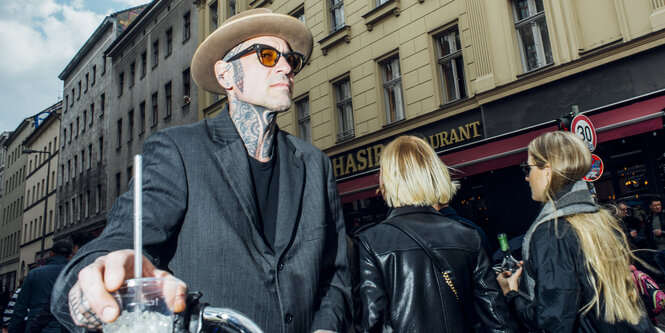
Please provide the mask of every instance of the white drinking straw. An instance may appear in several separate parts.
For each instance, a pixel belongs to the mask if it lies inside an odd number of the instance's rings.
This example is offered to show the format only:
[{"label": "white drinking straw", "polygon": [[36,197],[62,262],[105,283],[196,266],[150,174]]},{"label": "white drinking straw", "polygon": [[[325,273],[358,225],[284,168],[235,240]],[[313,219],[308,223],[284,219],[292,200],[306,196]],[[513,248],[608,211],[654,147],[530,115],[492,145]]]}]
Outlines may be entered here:
[{"label": "white drinking straw", "polygon": [[134,260],[134,278],[138,279],[142,277],[142,156],[138,154],[134,156],[134,249],[135,253]]}]

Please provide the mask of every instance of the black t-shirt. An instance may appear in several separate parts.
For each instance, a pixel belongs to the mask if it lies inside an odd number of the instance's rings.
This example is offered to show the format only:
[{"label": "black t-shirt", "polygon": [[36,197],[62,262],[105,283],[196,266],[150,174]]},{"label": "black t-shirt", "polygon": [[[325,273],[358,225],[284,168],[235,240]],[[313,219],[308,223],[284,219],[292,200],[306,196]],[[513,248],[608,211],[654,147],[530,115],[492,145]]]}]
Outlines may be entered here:
[{"label": "black t-shirt", "polygon": [[248,156],[254,187],[255,196],[259,214],[258,222],[257,226],[269,246],[274,249],[275,236],[276,232],[276,222],[278,202],[279,178],[279,162],[276,147],[273,147],[273,155],[269,162],[261,162],[250,156]]}]

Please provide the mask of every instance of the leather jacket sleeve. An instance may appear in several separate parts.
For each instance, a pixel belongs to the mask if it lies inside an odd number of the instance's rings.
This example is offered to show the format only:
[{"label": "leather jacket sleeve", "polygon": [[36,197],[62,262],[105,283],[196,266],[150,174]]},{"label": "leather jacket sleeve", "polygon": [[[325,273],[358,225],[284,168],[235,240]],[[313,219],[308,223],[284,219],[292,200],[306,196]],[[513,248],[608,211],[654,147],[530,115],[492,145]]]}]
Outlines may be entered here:
[{"label": "leather jacket sleeve", "polygon": [[482,249],[479,254],[476,266],[473,275],[474,282],[473,291],[474,307],[482,328],[481,332],[512,332],[516,329],[514,321],[510,314],[504,297],[496,279],[496,275],[492,269],[488,257]]},{"label": "leather jacket sleeve", "polygon": [[355,247],[355,266],[356,270],[353,293],[354,297],[355,321],[354,319],[356,332],[382,332],[383,324],[388,311],[388,296],[385,291],[383,283],[383,279],[378,261],[367,247],[367,244],[362,240],[362,236],[358,236],[354,239]]},{"label": "leather jacket sleeve", "polygon": [[511,292],[506,295],[510,306],[514,311],[518,321],[531,331],[545,330],[549,332],[573,332],[576,325],[578,313],[582,306],[581,302],[582,298],[581,287],[578,281],[579,275],[576,258],[580,258],[578,243],[573,231],[569,229],[562,235],[556,235],[552,227],[546,224],[541,226],[534,232],[530,248],[531,254],[529,259],[525,264],[525,269],[535,280],[534,298],[532,302],[515,292]]}]

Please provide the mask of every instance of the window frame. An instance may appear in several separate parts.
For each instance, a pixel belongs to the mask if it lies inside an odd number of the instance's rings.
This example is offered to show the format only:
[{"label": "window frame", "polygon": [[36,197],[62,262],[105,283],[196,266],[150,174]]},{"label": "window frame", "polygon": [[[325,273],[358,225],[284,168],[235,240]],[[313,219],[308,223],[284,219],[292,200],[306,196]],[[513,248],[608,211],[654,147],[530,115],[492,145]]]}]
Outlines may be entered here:
[{"label": "window frame", "polygon": [[[347,76],[333,82],[334,99],[336,108],[337,118],[337,133],[336,137],[338,142],[347,140],[355,137],[355,129],[352,99],[353,95],[352,93],[350,76]],[[342,96],[345,92],[343,87],[346,83],[348,86],[348,96]]]},{"label": "window frame", "polygon": [[[464,65],[463,48],[459,27],[455,25],[433,36],[435,40],[437,73],[440,86],[439,92],[441,97],[442,104],[447,104],[459,101],[469,97],[466,74]],[[455,49],[450,48],[452,52],[444,54],[444,45],[441,40],[448,36],[452,36],[455,45]],[[450,82],[446,79],[444,67],[446,66],[446,63],[450,63],[449,67],[453,76]],[[458,72],[460,65],[462,69],[461,78]],[[452,84],[452,91],[447,87]],[[454,93],[454,96],[450,96],[450,93]],[[450,46],[450,41],[447,45]]]},{"label": "window frame", "polygon": [[[520,51],[521,62],[523,73],[531,72],[555,63],[554,62],[552,50],[543,1],[541,0],[512,0],[511,5],[518,47]],[[530,27],[533,42],[532,46],[535,52],[535,63],[532,64],[530,57],[531,53],[525,47],[525,37],[522,32],[522,29],[528,29]],[[527,5],[528,16],[519,20],[518,7],[518,2],[524,1]],[[543,40],[543,32],[540,23],[544,24],[545,29],[545,33],[547,40]],[[542,10],[538,12],[538,2]]]},{"label": "window frame", "polygon": [[[384,108],[385,124],[388,125],[404,120],[405,118],[404,96],[402,88],[402,75],[399,54],[395,53],[380,61],[379,66],[381,70],[382,86],[384,102]],[[397,64],[397,72],[399,76],[389,79],[387,66],[393,66]],[[391,103],[391,88],[392,91],[394,103]],[[390,105],[394,105],[395,110],[391,110]]]}]

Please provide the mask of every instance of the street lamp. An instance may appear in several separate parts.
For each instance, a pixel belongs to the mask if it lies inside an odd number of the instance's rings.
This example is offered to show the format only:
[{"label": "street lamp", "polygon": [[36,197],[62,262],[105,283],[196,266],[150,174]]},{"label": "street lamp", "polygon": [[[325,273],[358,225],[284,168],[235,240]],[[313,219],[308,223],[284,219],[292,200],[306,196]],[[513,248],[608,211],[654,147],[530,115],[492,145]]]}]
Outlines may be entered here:
[{"label": "street lamp", "polygon": [[45,245],[45,238],[47,219],[47,208],[49,193],[49,187],[50,165],[51,155],[52,155],[50,151],[42,151],[30,149],[23,149],[22,152],[24,154],[31,154],[36,153],[43,154],[47,154],[47,173],[46,177],[45,194],[46,192],[44,203],[43,222],[42,226],[41,247],[40,254],[41,258],[45,258],[45,253],[44,249]]}]

